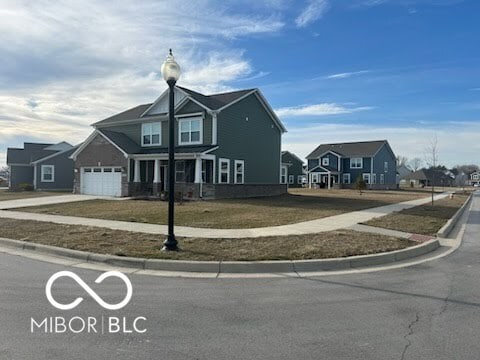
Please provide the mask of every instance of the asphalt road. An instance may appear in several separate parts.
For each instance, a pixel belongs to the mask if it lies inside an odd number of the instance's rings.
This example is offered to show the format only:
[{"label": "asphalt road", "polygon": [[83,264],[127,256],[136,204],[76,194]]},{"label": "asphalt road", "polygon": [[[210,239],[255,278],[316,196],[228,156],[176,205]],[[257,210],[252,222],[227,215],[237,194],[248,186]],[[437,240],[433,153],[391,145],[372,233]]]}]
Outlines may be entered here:
[{"label": "asphalt road", "polygon": [[[454,253],[441,259],[406,268],[370,273],[302,279],[296,278],[245,279],[184,279],[129,275],[133,285],[133,298],[122,310],[109,311],[102,308],[77,284],[70,279],[58,279],[52,291],[59,302],[67,303],[79,296],[86,298],[76,309],[65,311],[55,309],[45,297],[45,284],[52,274],[67,267],[4,254],[0,254],[0,360],[57,359],[300,359],[474,359],[480,358],[480,195],[475,195],[462,246]],[[148,319],[140,324],[148,329],[146,333],[111,334],[91,333],[46,333],[30,329],[32,316],[37,321],[48,316],[70,318],[75,317],[127,317],[127,328],[136,317],[143,316]],[[103,284],[93,284],[100,272],[74,269],[76,273],[106,301],[119,302],[125,294],[124,285],[117,279],[107,279]]]}]

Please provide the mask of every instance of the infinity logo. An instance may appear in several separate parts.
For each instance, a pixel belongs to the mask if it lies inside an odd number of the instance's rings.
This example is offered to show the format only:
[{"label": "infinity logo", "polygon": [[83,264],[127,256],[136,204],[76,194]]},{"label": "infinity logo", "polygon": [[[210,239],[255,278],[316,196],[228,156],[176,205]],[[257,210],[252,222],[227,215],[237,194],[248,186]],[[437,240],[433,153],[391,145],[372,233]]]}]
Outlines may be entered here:
[{"label": "infinity logo", "polygon": [[128,304],[132,296],[132,285],[127,276],[120,272],[116,271],[109,271],[102,274],[95,280],[95,283],[99,284],[105,279],[111,277],[117,277],[123,280],[127,288],[127,293],[123,301],[117,304],[111,304],[107,303],[94,292],[79,276],[72,272],[68,271],[60,271],[51,276],[46,285],[46,294],[47,298],[52,305],[58,309],[63,310],[69,310],[78,306],[84,299],[79,297],[69,304],[60,304],[52,297],[51,288],[54,282],[59,278],[64,277],[68,277],[73,279],[100,305],[106,309],[111,310],[117,310],[122,308]]}]

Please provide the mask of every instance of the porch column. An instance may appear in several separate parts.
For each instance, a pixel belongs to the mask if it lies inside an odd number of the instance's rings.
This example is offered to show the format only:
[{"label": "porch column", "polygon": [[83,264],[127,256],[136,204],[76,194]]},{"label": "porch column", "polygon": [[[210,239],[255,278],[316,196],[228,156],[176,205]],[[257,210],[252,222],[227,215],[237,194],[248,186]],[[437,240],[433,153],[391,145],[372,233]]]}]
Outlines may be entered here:
[{"label": "porch column", "polygon": [[308,173],[308,181],[309,187],[311,190],[312,186],[312,174],[310,173]]},{"label": "porch column", "polygon": [[199,157],[198,156],[195,160],[195,177],[194,182],[197,183],[201,183],[202,181],[202,159]]},{"label": "porch column", "polygon": [[154,174],[153,183],[159,183],[160,181],[160,161],[159,159],[155,159],[154,162]]},{"label": "porch column", "polygon": [[135,159],[134,174],[134,181],[135,183],[139,183],[141,178],[140,177],[140,161],[141,160]]},{"label": "porch column", "polygon": [[328,189],[332,188],[331,187],[331,172],[328,172]]}]

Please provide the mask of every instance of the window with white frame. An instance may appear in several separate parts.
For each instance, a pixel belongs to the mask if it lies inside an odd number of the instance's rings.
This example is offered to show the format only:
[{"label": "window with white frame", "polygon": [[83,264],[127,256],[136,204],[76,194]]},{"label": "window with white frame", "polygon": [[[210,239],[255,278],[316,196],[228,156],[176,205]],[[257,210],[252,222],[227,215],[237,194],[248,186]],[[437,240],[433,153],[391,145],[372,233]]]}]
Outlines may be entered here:
[{"label": "window with white frame", "polygon": [[179,145],[202,144],[202,117],[196,117],[194,118],[185,118],[179,119]]},{"label": "window with white frame", "polygon": [[356,169],[361,168],[363,168],[363,158],[351,158],[350,161],[350,168]]},{"label": "window with white frame", "polygon": [[290,184],[294,184],[294,175],[289,175],[288,183]]},{"label": "window with white frame", "polygon": [[286,184],[287,182],[287,167],[285,166],[281,166],[281,170],[280,183],[282,184]]},{"label": "window with white frame", "polygon": [[160,122],[157,122],[153,123],[146,123],[142,124],[142,146],[150,146],[161,145],[161,124]]},{"label": "window with white frame", "polygon": [[388,163],[386,160],[384,163],[384,172],[388,172]]},{"label": "window with white frame", "polygon": [[235,160],[234,164],[235,168],[235,184],[243,184],[244,182],[244,171],[245,173],[244,166],[244,160]]},{"label": "window with white frame", "polygon": [[175,164],[175,178],[176,182],[185,182],[185,161],[176,161]]},{"label": "window with white frame", "polygon": [[377,182],[377,178],[376,173],[373,173],[372,176],[372,184],[376,184]]},{"label": "window with white frame", "polygon": [[380,174],[380,184],[384,184],[385,182],[385,178],[384,174]]},{"label": "window with white frame", "polygon": [[368,173],[364,173],[363,175],[363,179],[366,184],[370,184],[370,174]]},{"label": "window with white frame", "polygon": [[318,183],[319,174],[317,173],[313,173],[312,176],[312,183]]},{"label": "window with white frame", "polygon": [[230,160],[228,159],[220,159],[219,162],[219,183],[222,184],[226,184],[230,182]]},{"label": "window with white frame", "polygon": [[303,184],[304,180],[304,176],[302,175],[298,175],[297,178],[297,183],[299,184]]},{"label": "window with white frame", "polygon": [[328,157],[324,157],[323,159],[322,157],[322,166],[329,166],[329,159]]},{"label": "window with white frame", "polygon": [[343,183],[346,184],[350,184],[351,182],[351,174],[349,173],[344,173],[343,176]]},{"label": "window with white frame", "polygon": [[41,168],[41,182],[54,182],[54,166],[52,165],[42,165]]}]

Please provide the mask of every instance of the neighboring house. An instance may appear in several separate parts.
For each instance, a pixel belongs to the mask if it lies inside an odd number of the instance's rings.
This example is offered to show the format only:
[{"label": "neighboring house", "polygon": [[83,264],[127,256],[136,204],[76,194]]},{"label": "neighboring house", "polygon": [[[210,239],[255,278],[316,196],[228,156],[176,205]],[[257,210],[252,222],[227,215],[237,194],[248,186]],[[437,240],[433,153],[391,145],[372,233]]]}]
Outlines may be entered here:
[{"label": "neighboring house", "polygon": [[26,187],[30,187],[36,190],[53,190],[72,191],[74,174],[73,165],[73,161],[69,158],[76,148],[66,142],[56,144],[30,143],[24,143],[24,148],[7,148],[7,163],[10,175],[9,186],[11,190],[17,190]]},{"label": "neighboring house", "polygon": [[470,174],[470,185],[479,184],[480,184],[480,171],[476,171]]},{"label": "neighboring house", "polygon": [[302,187],[304,183],[305,177],[303,166],[303,161],[298,157],[294,154],[288,151],[282,151],[280,183],[289,185],[287,187]]},{"label": "neighboring house", "polygon": [[[280,183],[281,136],[286,130],[258,89],[243,90],[207,96],[179,86],[175,87],[175,166],[176,190],[186,198],[223,198],[274,195],[286,192],[286,186]],[[154,103],[140,105],[93,124],[95,129],[85,142],[72,154],[75,164],[75,193],[116,196],[160,196],[167,190],[168,144],[168,91],[164,91]]]},{"label": "neighboring house", "polygon": [[454,178],[448,175],[443,171],[439,170],[427,169],[421,169],[412,173],[406,177],[408,183],[416,187],[433,186],[454,186],[455,182]]},{"label": "neighboring house", "polygon": [[324,144],[319,145],[312,153],[307,156],[308,166],[308,177],[309,187],[318,186],[322,188],[352,188],[360,175],[367,184],[367,187],[371,189],[391,189],[396,188],[396,161],[395,156],[387,140],[380,140],[378,141],[352,142],[346,143]]},{"label": "neighboring house", "polygon": [[404,179],[413,172],[408,166],[404,165],[399,165],[401,166],[397,166],[397,184],[402,185],[408,184],[408,182]]},{"label": "neighboring house", "polygon": [[469,176],[466,174],[462,172],[462,173],[455,175],[455,179],[454,182],[455,186],[462,187],[468,185],[469,185]]}]

